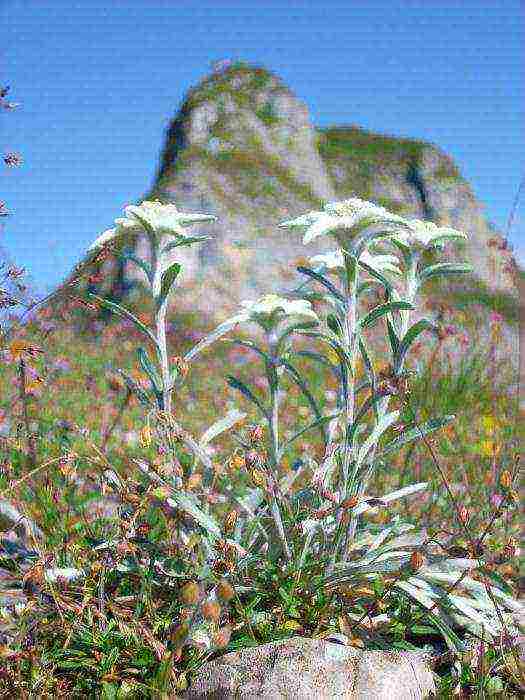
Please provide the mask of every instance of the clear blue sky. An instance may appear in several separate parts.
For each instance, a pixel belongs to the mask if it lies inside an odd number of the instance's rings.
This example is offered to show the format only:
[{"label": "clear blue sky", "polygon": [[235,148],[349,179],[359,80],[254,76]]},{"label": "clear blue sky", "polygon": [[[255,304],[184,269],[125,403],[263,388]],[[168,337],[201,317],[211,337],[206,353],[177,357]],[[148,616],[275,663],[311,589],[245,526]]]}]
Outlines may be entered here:
[{"label": "clear blue sky", "polygon": [[[193,0],[0,0],[0,83],[12,85],[11,99],[23,104],[16,112],[2,112],[0,149],[21,152],[26,164],[15,171],[1,170],[0,196],[14,212],[0,224],[0,243],[18,264],[27,267],[42,292],[62,280],[97,233],[110,226],[124,204],[139,198],[151,185],[167,124],[180,105],[185,92],[208,72],[212,61],[226,57],[261,64],[277,73],[309,107],[315,125],[358,124],[369,129],[430,140],[452,155],[479,198],[486,203],[488,216],[502,231],[524,168],[523,97],[523,11],[518,0],[383,0],[304,2]],[[523,201],[511,240],[516,247],[525,248]]]}]

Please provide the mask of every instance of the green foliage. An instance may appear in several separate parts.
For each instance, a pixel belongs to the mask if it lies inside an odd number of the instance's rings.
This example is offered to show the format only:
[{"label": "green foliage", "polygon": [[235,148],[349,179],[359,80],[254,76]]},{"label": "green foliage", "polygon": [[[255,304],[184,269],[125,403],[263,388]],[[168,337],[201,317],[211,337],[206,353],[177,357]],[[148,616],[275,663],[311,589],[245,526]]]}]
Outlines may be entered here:
[{"label": "green foliage", "polygon": [[[150,237],[149,297],[134,311],[91,294],[90,298],[116,314],[122,325],[107,325],[92,346],[71,329],[60,331],[53,349],[62,366],[55,376],[31,339],[45,332],[38,322],[24,328],[5,347],[11,362],[0,371],[19,391],[11,409],[19,427],[1,442],[7,456],[0,479],[2,514],[17,536],[2,539],[0,600],[13,595],[20,605],[2,607],[5,669],[2,692],[117,697],[151,697],[183,691],[194,670],[214,654],[299,634],[375,648],[448,650],[456,666],[449,665],[443,688],[461,684],[489,692],[516,687],[518,669],[508,659],[520,606],[508,581],[497,571],[516,557],[509,529],[515,517],[517,468],[510,447],[515,438],[509,397],[502,395],[494,416],[494,383],[482,354],[436,373],[437,361],[421,363],[421,344],[436,336],[436,324],[427,319],[413,320],[419,287],[428,279],[451,272],[450,264],[429,259],[418,244],[401,246],[403,276],[394,279],[357,259],[374,240],[360,229],[352,231],[345,266],[323,274],[301,266],[305,281],[288,300],[271,294],[255,302],[245,302],[240,312],[210,332],[191,319],[192,330],[178,324],[176,338],[168,331],[168,300],[177,298],[178,263],[166,265],[157,234]],[[436,458],[436,452],[458,468],[459,443],[463,457],[491,467],[499,501],[493,516],[481,507],[477,515]],[[490,645],[490,671],[477,678],[465,655],[481,637]],[[48,402],[38,394],[39,382],[22,369],[47,377]],[[503,514],[506,542],[502,548],[493,534]],[[155,358],[139,345],[146,337],[155,348]],[[18,529],[35,520],[30,538]],[[363,285],[378,291],[377,296],[362,293]],[[237,337],[230,343],[222,342],[235,328]],[[463,465],[453,479],[465,478]],[[202,237],[186,237],[190,246]]]}]

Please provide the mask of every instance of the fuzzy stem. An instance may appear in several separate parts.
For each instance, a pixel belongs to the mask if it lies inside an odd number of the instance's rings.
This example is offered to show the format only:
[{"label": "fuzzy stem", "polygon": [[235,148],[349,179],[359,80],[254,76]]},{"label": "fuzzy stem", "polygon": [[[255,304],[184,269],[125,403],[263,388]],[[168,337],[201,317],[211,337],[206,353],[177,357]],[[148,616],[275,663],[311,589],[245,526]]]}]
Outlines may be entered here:
[{"label": "fuzzy stem", "polygon": [[[339,485],[340,499],[348,498],[348,493],[351,457],[351,447],[346,440],[346,436],[354,421],[355,407],[355,358],[356,344],[357,304],[358,270],[357,264],[347,258],[345,262],[345,294],[347,302],[347,308],[343,324],[345,349],[348,353],[351,364],[347,370],[347,390],[345,410],[345,422],[343,434],[344,445],[342,479]],[[346,548],[347,534],[343,528],[344,509],[340,509],[337,515],[337,536],[329,570],[332,571],[338,557],[341,547]]]},{"label": "fuzzy stem", "polygon": [[168,296],[163,300],[161,304],[157,304],[160,298],[163,272],[162,263],[162,258],[160,254],[161,238],[150,238],[151,244],[152,272],[152,293],[156,304],[155,319],[155,333],[157,342],[158,356],[161,371],[162,387],[162,398],[159,402],[159,408],[167,413],[171,413],[171,384],[166,333],[166,319],[168,304]]},{"label": "fuzzy stem", "polygon": [[[271,486],[272,490],[270,507],[279,538],[281,542],[286,559],[290,561],[292,557],[285,531],[277,498],[276,487],[277,489],[277,470],[279,462],[279,428],[278,424],[279,418],[279,380],[277,371],[275,366],[267,367],[266,370],[270,388],[270,395],[271,413],[269,421],[271,444],[272,460],[275,472],[272,476],[274,482]],[[266,335],[272,361],[276,363],[278,359],[276,352],[277,340],[274,332],[267,332]]]},{"label": "fuzzy stem", "polygon": [[[355,409],[355,354],[357,310],[357,295],[358,273],[357,265],[347,259],[346,264],[346,285],[347,309],[344,322],[344,339],[345,347],[350,357],[351,365],[347,374],[347,391],[345,411],[346,424],[345,427],[345,434],[353,424]],[[345,444],[345,448],[343,458],[343,478],[342,491],[347,497],[346,490],[348,487],[349,471],[349,467],[351,459],[350,446]]]}]

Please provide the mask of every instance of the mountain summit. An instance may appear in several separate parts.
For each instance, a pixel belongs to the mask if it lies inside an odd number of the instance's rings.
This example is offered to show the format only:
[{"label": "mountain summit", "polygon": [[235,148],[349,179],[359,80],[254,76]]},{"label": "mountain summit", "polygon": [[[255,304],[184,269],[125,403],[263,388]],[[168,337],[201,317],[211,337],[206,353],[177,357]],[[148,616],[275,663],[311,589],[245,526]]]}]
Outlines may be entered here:
[{"label": "mountain summit", "polygon": [[[433,145],[421,141],[373,133],[356,126],[336,126],[319,130],[311,124],[307,108],[276,75],[261,67],[224,61],[216,65],[214,71],[189,92],[169,128],[154,185],[146,197],[172,203],[182,210],[214,213],[219,221],[205,230],[214,238],[196,250],[185,251],[183,287],[189,291],[198,283],[206,286],[205,304],[209,310],[287,286],[294,261],[330,247],[329,242],[305,249],[299,237],[276,227],[279,222],[332,201],[355,197],[369,199],[407,217],[417,217],[458,228],[470,234],[463,256],[474,265],[478,277],[492,290],[513,291],[513,280],[509,270],[512,257],[503,240],[484,217],[483,209],[450,157]],[[132,274],[131,268],[121,270],[120,280]]]}]

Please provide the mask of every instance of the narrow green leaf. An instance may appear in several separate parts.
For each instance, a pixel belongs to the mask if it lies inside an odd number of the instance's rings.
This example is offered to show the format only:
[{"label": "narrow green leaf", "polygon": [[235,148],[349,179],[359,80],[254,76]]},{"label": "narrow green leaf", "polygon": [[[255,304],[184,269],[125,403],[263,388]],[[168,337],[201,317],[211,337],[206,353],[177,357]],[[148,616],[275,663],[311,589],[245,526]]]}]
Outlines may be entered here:
[{"label": "narrow green leaf", "polygon": [[276,349],[277,353],[280,353],[282,346],[284,342],[289,336],[295,332],[312,329],[318,326],[318,321],[302,321],[304,322],[295,323],[285,328],[279,336]]},{"label": "narrow green leaf", "polygon": [[[282,360],[282,364],[286,372],[290,375],[301,391],[307,400],[315,415],[318,420],[322,418],[322,414],[313,396],[309,390],[307,385],[297,369],[287,361]],[[324,424],[320,423],[321,431],[325,444],[327,437],[324,428]]]},{"label": "narrow green leaf", "polygon": [[218,326],[216,329],[206,336],[193,347],[184,357],[187,362],[193,359],[205,349],[235,327],[240,320],[240,317],[232,317]]},{"label": "narrow green leaf", "polygon": [[129,260],[138,266],[145,274],[147,279],[151,282],[152,277],[152,273],[151,266],[145,261],[139,258],[132,253],[126,253],[120,256],[119,256],[121,260],[125,261]]},{"label": "narrow green leaf", "polygon": [[246,414],[236,409],[228,412],[227,415],[217,421],[213,424],[204,432],[199,441],[200,448],[203,448],[221,434],[226,431],[245,418]]},{"label": "narrow green leaf", "polygon": [[424,269],[419,276],[421,283],[433,277],[455,274],[461,274],[472,273],[473,269],[471,265],[464,263],[438,263]]},{"label": "narrow green leaf", "polygon": [[158,301],[158,305],[161,306],[169,295],[170,291],[175,280],[181,271],[182,267],[179,263],[174,263],[163,272],[161,280],[161,289],[160,296]]},{"label": "narrow green leaf", "polygon": [[129,311],[115,302],[112,302],[97,295],[92,293],[88,293],[89,297],[95,300],[102,306],[122,317],[132,321],[137,328],[150,339],[156,348],[158,348],[157,341],[150,329],[148,328],[137,318]]},{"label": "narrow green leaf", "polygon": [[374,428],[359,450],[356,462],[356,468],[358,469],[365,459],[368,453],[377,443],[383,434],[399,417],[399,411],[394,411],[384,415]]},{"label": "narrow green leaf", "polygon": [[238,379],[232,376],[227,376],[227,383],[233,388],[237,390],[241,393],[251,402],[255,405],[266,418],[268,418],[268,412],[258,397],[256,397],[252,391],[247,387],[245,383]]},{"label": "narrow green leaf", "polygon": [[390,281],[382,274],[375,270],[371,267],[365,263],[360,260],[358,260],[359,267],[365,271],[371,276],[382,284],[388,292],[392,289],[392,285]]},{"label": "narrow green leaf", "polygon": [[347,440],[351,445],[359,424],[363,418],[371,408],[375,408],[378,402],[385,398],[380,394],[375,394],[368,397],[364,402],[357,413],[351,426],[348,427],[347,432]]},{"label": "narrow green leaf", "polygon": [[208,236],[181,237],[172,240],[166,244],[163,248],[161,252],[163,254],[167,253],[174,249],[178,247],[184,246],[188,246],[194,243],[203,242],[212,238]]},{"label": "narrow green leaf", "polygon": [[403,310],[414,310],[414,306],[410,302],[404,301],[394,301],[392,302],[388,302],[380,305],[371,310],[365,317],[360,320],[358,324],[360,328],[365,328],[369,327],[379,319],[387,314]]},{"label": "narrow green leaf", "polygon": [[332,371],[336,369],[332,363],[322,355],[313,351],[305,350],[294,351],[294,355],[307,358],[319,363],[326,367]]},{"label": "narrow green leaf", "polygon": [[336,352],[340,359],[341,363],[348,367],[352,366],[351,358],[350,356],[338,338],[334,335],[330,335],[326,333],[316,332],[303,332],[300,334],[323,341],[329,345]]},{"label": "narrow green leaf", "polygon": [[429,420],[417,427],[412,428],[406,431],[400,436],[385,446],[379,457],[383,457],[388,454],[395,452],[416,439],[420,439],[422,435],[426,435],[437,430],[451,422],[455,419],[455,415],[449,415],[442,418]]},{"label": "narrow green leaf", "polygon": [[221,538],[222,534],[221,529],[214,519],[208,514],[202,511],[194,499],[187,494],[174,490],[168,499],[168,504],[177,507],[184,511],[195,519],[197,523],[211,535],[217,538]]},{"label": "narrow green leaf", "polygon": [[226,342],[243,347],[252,351],[261,357],[266,363],[271,363],[271,359],[269,355],[258,347],[254,342],[250,341],[246,341],[233,338],[235,339],[228,339],[222,342]]},{"label": "narrow green leaf", "polygon": [[320,283],[323,287],[329,291],[331,295],[337,299],[346,309],[347,306],[347,302],[345,298],[335,286],[325,277],[319,273],[312,270],[312,269],[301,266],[297,267],[297,271],[304,275],[309,277]]},{"label": "narrow green leaf", "polygon": [[394,326],[389,318],[387,318],[387,330],[393,356],[397,354],[399,347],[399,339],[395,330]]},{"label": "narrow green leaf", "polygon": [[162,386],[162,381],[154,365],[150,359],[146,351],[142,348],[138,348],[137,352],[140,365],[149,378],[154,391],[157,396],[162,396],[163,391]]},{"label": "narrow green leaf", "polygon": [[132,393],[134,393],[142,404],[147,407],[151,407],[152,402],[146,391],[131,377],[126,373],[122,370],[118,369],[115,371],[122,377],[128,388]]},{"label": "narrow green leaf", "polygon": [[344,332],[342,325],[340,321],[335,314],[328,313],[326,319],[328,328],[339,338],[343,337]]},{"label": "narrow green leaf", "polygon": [[300,430],[289,439],[285,445],[281,450],[281,454],[285,453],[284,452],[294,441],[307,432],[317,427],[321,424],[324,424],[329,422],[340,415],[341,411],[336,412],[327,416],[323,416],[311,423],[307,426]]},{"label": "narrow green leaf", "polygon": [[395,351],[394,365],[395,371],[398,372],[402,367],[407,354],[412,344],[415,340],[423,331],[436,329],[435,327],[428,319],[422,319],[411,326],[399,344],[396,353]]}]

